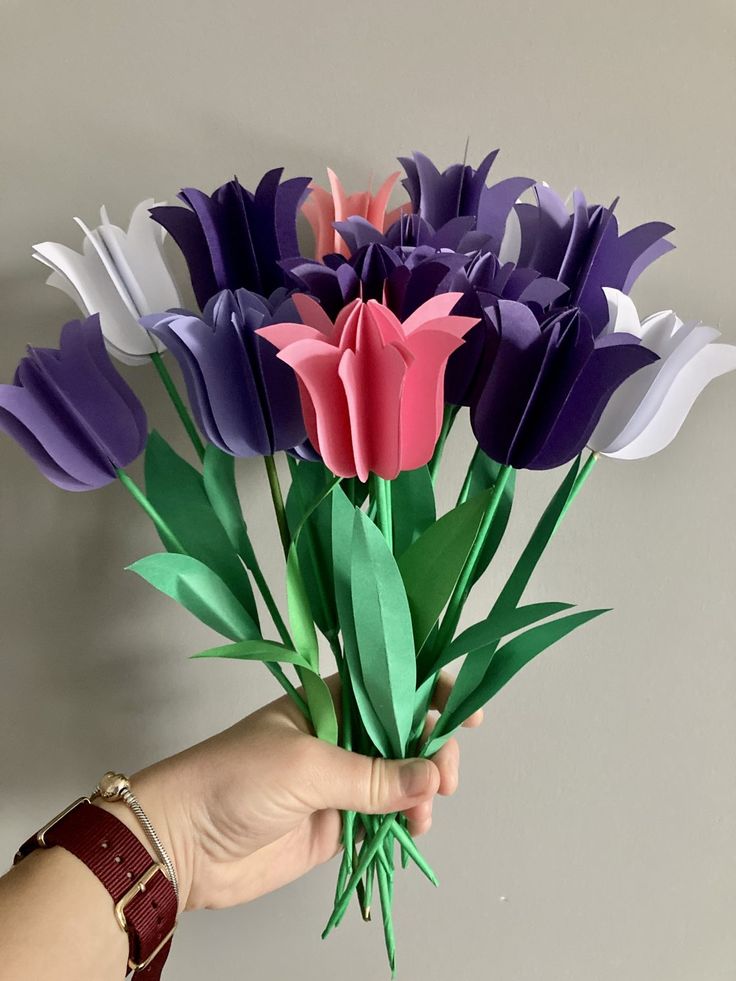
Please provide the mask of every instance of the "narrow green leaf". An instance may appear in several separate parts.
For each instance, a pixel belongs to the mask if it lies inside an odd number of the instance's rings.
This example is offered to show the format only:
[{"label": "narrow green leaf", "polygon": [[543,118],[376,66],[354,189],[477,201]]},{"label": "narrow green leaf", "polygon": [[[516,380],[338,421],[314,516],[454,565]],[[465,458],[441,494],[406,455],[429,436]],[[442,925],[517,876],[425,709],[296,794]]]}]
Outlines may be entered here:
[{"label": "narrow green leaf", "polygon": [[463,721],[484,705],[520,670],[535,657],[580,626],[609,611],[604,609],[571,613],[552,622],[532,627],[497,650],[477,688],[452,710],[449,703],[441,717],[434,734],[426,749],[426,755],[431,755],[437,751],[455,729],[462,725]]},{"label": "narrow green leaf", "polygon": [[397,561],[411,609],[416,651],[421,651],[429,634],[445,606],[457,582],[477,534],[492,492],[486,491],[450,511],[426,529]]},{"label": "narrow green leaf", "polygon": [[[491,529],[480,555],[473,577],[472,582],[476,582],[486,570],[496,553],[506,530],[510,517],[515,490],[516,472],[512,471],[505,482],[503,495],[496,511]],[[473,463],[469,494],[470,498],[494,486],[502,466],[492,460],[479,448]]]},{"label": "narrow green leaf", "polygon": [[290,469],[292,481],[286,500],[286,514],[293,540],[298,539],[297,549],[302,573],[315,621],[323,633],[337,632],[338,626],[334,595],[334,584],[331,557],[331,509],[328,497],[337,480],[323,464],[303,461],[299,463],[290,459]]},{"label": "narrow green leaf", "polygon": [[308,598],[301,573],[298,556],[294,543],[292,543],[287,560],[286,579],[288,611],[292,637],[296,650],[316,672],[319,664],[319,653],[317,637]]},{"label": "narrow green leaf", "polygon": [[[242,603],[254,621],[258,623],[258,615],[249,577],[208,497],[202,475],[171,448],[161,435],[154,431],[150,434],[145,454],[145,472],[146,492],[151,502],[189,555],[198,560],[215,572]],[[162,541],[169,551],[177,551],[162,535]]]},{"label": "narrow green leaf", "polygon": [[288,647],[277,642],[262,640],[241,641],[231,644],[208,649],[192,656],[192,658],[221,658],[278,663],[290,663],[306,668],[310,667],[300,654]]},{"label": "narrow green leaf", "polygon": [[205,491],[214,511],[221,523],[234,549],[242,558],[248,568],[252,569],[257,563],[248,532],[238,495],[235,477],[235,458],[229,454],[225,453],[213,444],[208,444],[205,449],[203,476]]},{"label": "narrow green leaf", "polygon": [[325,682],[318,673],[308,668],[297,667],[297,671],[305,692],[306,700],[315,730],[316,735],[321,739],[336,746],[338,739],[338,725],[333,701],[331,693]]},{"label": "narrow green leaf", "polygon": [[385,730],[372,704],[366,688],[360,659],[353,615],[351,583],[351,565],[355,508],[339,486],[332,494],[332,525],[331,534],[336,606],[343,639],[343,647],[349,671],[356,704],[366,732],[381,756],[392,757],[391,746]]},{"label": "narrow green leaf", "polygon": [[[520,607],[515,610],[492,613],[487,619],[468,628],[455,638],[445,651],[439,653],[431,671],[432,675],[465,654],[482,662],[483,648],[500,641],[503,637],[571,608],[572,604],[557,602],[546,602]],[[479,673],[481,678],[485,670],[484,666]]]},{"label": "narrow green leaf", "polygon": [[401,472],[391,483],[393,520],[394,554],[400,556],[436,519],[434,488],[428,467],[424,466],[414,470]]},{"label": "narrow green leaf", "polygon": [[358,649],[366,691],[389,739],[395,756],[403,756],[411,733],[416,685],[416,662],[410,609],[400,573],[389,547],[378,529],[361,510],[355,510],[354,517],[351,568],[351,585],[353,616]]},{"label": "narrow green leaf", "polygon": [[219,633],[233,640],[260,639],[260,632],[258,626],[229,588],[217,574],[198,559],[177,553],[157,553],[134,562],[128,569],[136,573],[160,591],[173,598],[201,621]]}]

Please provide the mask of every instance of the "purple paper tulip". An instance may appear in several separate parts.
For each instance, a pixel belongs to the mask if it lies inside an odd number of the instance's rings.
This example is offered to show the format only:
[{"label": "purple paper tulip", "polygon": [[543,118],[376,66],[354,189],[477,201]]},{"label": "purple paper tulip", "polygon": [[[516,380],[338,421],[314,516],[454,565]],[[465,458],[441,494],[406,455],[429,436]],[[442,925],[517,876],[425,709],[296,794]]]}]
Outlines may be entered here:
[{"label": "purple paper tulip", "polygon": [[99,317],[96,313],[84,321],[71,321],[62,328],[59,349],[30,348],[18,366],[13,383],[0,385],[0,428],[17,441],[47,478],[62,489],[77,491],[97,489],[115,480],[117,469],[126,467],[143,451],[147,437],[146,415],[137,397],[115,370],[105,347]]},{"label": "purple paper tulip", "polygon": [[602,287],[611,287],[628,294],[638,277],[648,265],[675,247],[665,237],[674,227],[662,222],[650,222],[633,228],[621,235],[613,209],[599,205],[589,206],[582,192],[576,190],[573,195],[573,210],[571,215],[563,200],[549,187],[537,184],[535,188],[537,204],[519,204],[514,208],[519,222],[520,239],[517,261],[519,265],[535,269],[542,275],[558,279],[569,287],[570,293],[566,301],[579,307],[586,313],[597,336],[605,327],[608,319],[608,305]]},{"label": "purple paper tulip", "polygon": [[[471,218],[472,224],[464,230],[475,235],[476,241],[472,248],[498,253],[504,233],[508,216],[520,195],[535,183],[532,179],[523,177],[508,178],[490,186],[485,183],[499,150],[494,150],[483,159],[477,169],[465,164],[453,164],[442,172],[423,154],[416,152],[409,158],[399,158],[407,174],[402,183],[410,197],[415,215],[438,231],[451,222],[459,223]],[[470,243],[466,240],[463,251],[468,251]],[[410,222],[404,221],[404,225],[408,230]]]},{"label": "purple paper tulip", "polygon": [[196,299],[202,310],[207,301],[222,290],[244,288],[267,296],[285,285],[285,274],[279,264],[281,260],[299,255],[296,227],[297,212],[308,192],[309,178],[296,178],[279,182],[284,169],[275,169],[266,173],[253,193],[245,189],[234,179],[217,188],[211,196],[194,188],[184,188],[177,197],[190,207],[160,206],[151,209],[151,216],[170,233],[181,249],[187,262]]},{"label": "purple paper tulip", "polygon": [[299,447],[306,438],[296,379],[292,369],[278,358],[278,349],[255,333],[257,328],[275,323],[300,321],[295,307],[282,290],[269,300],[245,289],[221,291],[206,303],[202,315],[185,311],[172,311],[143,318],[141,323],[162,341],[179,363],[185,380],[192,409],[201,432],[214,445],[236,457],[263,455]]},{"label": "purple paper tulip", "polygon": [[488,362],[485,382],[471,409],[472,428],[482,450],[497,462],[521,469],[551,469],[570,461],[584,448],[613,392],[634,372],[657,360],[657,355],[640,344],[639,338],[624,332],[595,337],[590,322],[577,307],[558,312],[540,322],[529,307],[516,301],[500,300],[489,311],[489,322],[495,331],[495,349],[491,357],[490,344],[486,348]]},{"label": "purple paper tulip", "polygon": [[426,301],[439,292],[448,292],[448,285],[442,285],[449,275],[463,267],[468,261],[468,257],[452,252],[439,253],[430,248],[417,248],[403,251],[392,249],[383,244],[371,243],[360,248],[349,258],[335,254],[325,257],[324,263],[315,260],[299,259],[284,263],[294,286],[317,299],[330,317],[335,318],[342,308],[359,297],[366,301],[373,299],[383,302],[402,320],[407,318]]}]

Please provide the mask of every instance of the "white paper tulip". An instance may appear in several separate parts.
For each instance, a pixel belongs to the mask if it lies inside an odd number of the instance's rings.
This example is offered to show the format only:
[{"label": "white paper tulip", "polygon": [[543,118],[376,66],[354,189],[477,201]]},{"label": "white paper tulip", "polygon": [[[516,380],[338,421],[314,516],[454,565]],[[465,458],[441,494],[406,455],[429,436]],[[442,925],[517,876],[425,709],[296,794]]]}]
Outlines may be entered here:
[{"label": "white paper tulip", "polygon": [[677,434],[698,396],[711,380],[736,368],[736,346],[714,343],[721,335],[717,329],[694,322],[685,323],[671,311],[656,313],[640,322],[634,303],[628,296],[617,290],[605,288],[609,311],[608,332],[625,331],[641,337],[642,343],[660,356],[660,360],[638,371],[618,388],[606,407],[589,443],[590,448],[612,458],[631,460],[650,456],[667,446]]},{"label": "white paper tulip", "polygon": [[127,232],[111,223],[105,207],[101,207],[99,228],[90,229],[78,218],[74,219],[84,231],[83,250],[81,254],[60,243],[44,242],[34,246],[33,257],[53,270],[46,282],[68,294],[86,315],[99,313],[103,337],[110,353],[126,364],[139,364],[147,361],[151,354],[163,350],[163,346],[138,323],[138,317],[181,306],[180,296],[163,257],[164,228],[149,217],[148,209],[156,204],[152,198],[138,204],[131,216]]}]

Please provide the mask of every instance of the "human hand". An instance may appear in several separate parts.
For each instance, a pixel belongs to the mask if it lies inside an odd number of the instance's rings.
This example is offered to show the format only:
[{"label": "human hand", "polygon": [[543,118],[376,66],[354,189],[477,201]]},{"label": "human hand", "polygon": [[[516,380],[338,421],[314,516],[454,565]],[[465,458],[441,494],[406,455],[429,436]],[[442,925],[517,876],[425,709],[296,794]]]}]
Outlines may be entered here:
[{"label": "human hand", "polygon": [[[304,717],[287,697],[283,696],[221,733],[132,777],[132,787],[171,853],[180,882],[180,909],[220,908],[250,901],[295,879],[334,856],[340,849],[341,809],[373,814],[402,811],[407,818],[411,835],[424,834],[431,826],[434,795],[453,795],[458,785],[459,745],[451,738],[432,760],[389,761],[362,756],[325,743],[311,735]],[[433,707],[440,710],[445,705],[453,680],[443,673],[438,684]],[[481,724],[482,711],[465,722],[469,728]],[[113,806],[116,816],[122,817],[120,805]]]}]

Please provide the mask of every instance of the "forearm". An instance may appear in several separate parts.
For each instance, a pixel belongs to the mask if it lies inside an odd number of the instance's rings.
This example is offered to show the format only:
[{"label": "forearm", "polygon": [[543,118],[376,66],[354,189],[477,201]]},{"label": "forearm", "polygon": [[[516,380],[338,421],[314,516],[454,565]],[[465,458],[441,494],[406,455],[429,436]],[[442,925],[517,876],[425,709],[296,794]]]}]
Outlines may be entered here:
[{"label": "forearm", "polygon": [[59,847],[34,852],[0,879],[0,981],[28,981],[43,978],[59,981],[122,981],[126,970],[128,943],[125,935],[115,920],[110,896],[95,876],[76,857]]}]

